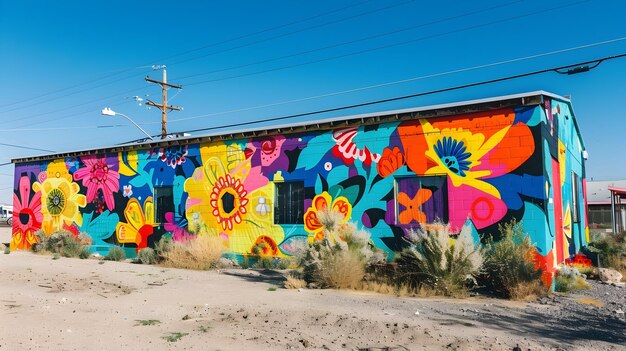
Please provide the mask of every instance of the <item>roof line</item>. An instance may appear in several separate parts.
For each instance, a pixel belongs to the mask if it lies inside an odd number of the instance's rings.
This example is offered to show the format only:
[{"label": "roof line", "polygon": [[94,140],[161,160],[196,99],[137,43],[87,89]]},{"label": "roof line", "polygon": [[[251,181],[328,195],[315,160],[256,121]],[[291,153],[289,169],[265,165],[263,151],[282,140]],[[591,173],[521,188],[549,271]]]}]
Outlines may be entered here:
[{"label": "roof line", "polygon": [[[516,100],[521,100],[516,104],[539,105],[543,101],[525,101],[526,98],[537,97],[547,97],[560,100],[570,104],[570,99],[542,90],[535,91],[501,96],[418,107],[353,115],[335,117],[306,122],[299,122],[281,125],[234,130],[223,130],[196,136],[157,140],[149,142],[141,142],[71,151],[17,158],[11,159],[11,163],[39,161],[38,160],[78,156],[95,152],[117,152],[184,144],[189,143],[197,143],[216,139],[237,138],[268,135],[280,133],[294,133],[317,129],[330,129],[355,123],[361,124],[383,123],[385,119],[399,121],[411,119],[450,115],[455,113],[434,113],[435,111],[448,110],[464,107]],[[425,114],[432,111],[432,116],[417,116],[417,114]],[[511,102],[508,106],[501,104],[500,108],[511,107]]]}]

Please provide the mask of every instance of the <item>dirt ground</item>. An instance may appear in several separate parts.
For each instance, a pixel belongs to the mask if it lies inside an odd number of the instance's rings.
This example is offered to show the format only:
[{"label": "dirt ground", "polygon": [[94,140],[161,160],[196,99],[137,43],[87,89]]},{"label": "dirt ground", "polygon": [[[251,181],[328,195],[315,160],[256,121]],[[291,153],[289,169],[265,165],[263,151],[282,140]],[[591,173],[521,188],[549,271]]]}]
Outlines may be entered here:
[{"label": "dirt ground", "polygon": [[563,349],[568,350],[626,350],[626,324],[623,315],[614,314],[612,309],[626,306],[626,287],[604,292],[610,285],[593,287],[597,296],[609,296],[616,302],[598,301],[597,297],[559,296],[531,304],[476,297],[461,300],[405,298],[362,292],[326,290],[287,290],[280,287],[282,276],[279,272],[231,269],[205,272],[189,271],[121,262],[61,258],[57,260],[27,252],[14,252],[8,255],[0,254],[0,350],[174,350],[262,350],[266,349],[437,350],[512,350],[517,344],[523,350]]}]

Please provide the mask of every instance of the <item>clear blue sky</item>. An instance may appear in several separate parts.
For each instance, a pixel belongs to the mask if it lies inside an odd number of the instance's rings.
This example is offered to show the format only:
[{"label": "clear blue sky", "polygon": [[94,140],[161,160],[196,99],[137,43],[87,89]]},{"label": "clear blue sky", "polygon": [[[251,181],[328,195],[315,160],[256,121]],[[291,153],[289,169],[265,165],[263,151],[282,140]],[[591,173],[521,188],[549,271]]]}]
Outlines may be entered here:
[{"label": "clear blue sky", "polygon": [[[143,80],[146,75],[160,79],[161,72],[151,70],[150,65],[168,65],[168,82],[184,85],[183,91],[170,91],[171,104],[185,107],[183,111],[169,113],[169,132],[225,125],[232,122],[245,122],[421,92],[626,53],[625,1],[535,0],[419,1],[399,0],[273,1],[168,2],[160,1],[0,1],[0,66],[3,74],[0,89],[0,143],[19,145],[27,148],[0,145],[0,164],[12,158],[47,153],[33,148],[60,152],[111,145],[142,137],[142,133],[121,117],[101,117],[100,110],[107,106],[128,115],[152,134],[160,134],[160,111],[141,106],[131,97],[148,95],[160,103],[160,88]],[[306,120],[435,104],[539,90],[571,97],[589,154],[587,177],[597,179],[626,179],[626,156],[622,155],[626,116],[623,106],[626,95],[626,58],[605,62],[591,72],[570,76],[552,73],[463,90],[299,119]],[[623,38],[609,43],[465,72],[261,108],[256,107],[541,54]],[[13,166],[0,166],[0,203],[11,203]]]}]

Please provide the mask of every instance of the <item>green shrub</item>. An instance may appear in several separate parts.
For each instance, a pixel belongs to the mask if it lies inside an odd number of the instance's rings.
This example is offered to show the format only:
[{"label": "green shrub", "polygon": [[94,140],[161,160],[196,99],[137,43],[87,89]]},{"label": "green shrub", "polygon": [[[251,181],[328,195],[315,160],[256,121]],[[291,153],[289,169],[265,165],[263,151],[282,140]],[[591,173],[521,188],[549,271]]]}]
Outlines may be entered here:
[{"label": "green shrub", "polygon": [[91,254],[91,250],[90,246],[83,246],[79,254],[79,258],[82,259],[87,259],[89,258]]},{"label": "green shrub", "polygon": [[155,243],[155,247],[154,249],[159,260],[160,260],[164,259],[168,252],[172,250],[174,246],[174,242],[170,236],[162,236],[160,240],[159,240]]},{"label": "green shrub", "polygon": [[126,255],[124,249],[120,247],[116,246],[110,249],[108,255],[103,259],[107,260],[112,261],[120,261],[125,259]]},{"label": "green shrub", "polygon": [[589,289],[591,286],[587,283],[583,274],[579,272],[576,268],[565,266],[561,266],[557,271],[555,281],[555,291],[562,292],[566,293],[585,289]]},{"label": "green shrub", "polygon": [[242,269],[246,269],[250,268],[250,261],[248,256],[243,256],[239,265]]},{"label": "green shrub", "polygon": [[599,254],[600,260],[601,267],[609,267],[619,271],[626,277],[626,234],[624,233],[613,234],[609,233],[600,233],[593,236],[591,241],[588,245],[590,250]]},{"label": "green shrub", "polygon": [[411,231],[408,239],[410,246],[396,257],[396,285],[405,286],[409,289],[415,291],[425,288],[434,289],[436,293],[448,296],[464,295],[466,291],[466,284],[469,278],[478,272],[483,260],[482,248],[479,243],[474,242],[470,227],[464,227],[456,239],[452,240],[449,231],[449,225],[439,224],[429,225],[427,230],[420,229],[416,231]]},{"label": "green shrub", "polygon": [[35,233],[38,240],[38,242],[31,247],[34,252],[43,252],[45,251],[59,254],[64,257],[79,257],[80,254],[83,247],[82,240],[84,239],[74,236],[71,232],[63,230],[56,231],[49,236],[46,236],[44,232],[40,230]]},{"label": "green shrub", "polygon": [[4,254],[10,254],[11,251],[9,246],[5,246],[3,250],[4,252]]},{"label": "green shrub", "polygon": [[160,261],[155,250],[151,248],[147,247],[139,251],[137,258],[138,261],[143,264],[156,264]]},{"label": "green shrub", "polygon": [[255,268],[271,269],[270,270],[277,268],[276,261],[273,257],[262,256],[264,257],[260,257],[254,265]]},{"label": "green shrub", "polygon": [[522,225],[513,220],[512,222],[498,226],[501,233],[501,238],[497,243],[489,242],[483,267],[485,282],[495,292],[506,297],[516,299],[523,299],[528,295],[533,295],[541,294],[541,271],[535,268],[533,261],[535,249],[531,244],[528,234],[524,232]]},{"label": "green shrub", "polygon": [[37,253],[45,251],[46,245],[46,241],[47,237],[44,231],[40,229],[34,233],[34,234],[37,239],[37,242],[31,245],[31,249],[32,251]]}]

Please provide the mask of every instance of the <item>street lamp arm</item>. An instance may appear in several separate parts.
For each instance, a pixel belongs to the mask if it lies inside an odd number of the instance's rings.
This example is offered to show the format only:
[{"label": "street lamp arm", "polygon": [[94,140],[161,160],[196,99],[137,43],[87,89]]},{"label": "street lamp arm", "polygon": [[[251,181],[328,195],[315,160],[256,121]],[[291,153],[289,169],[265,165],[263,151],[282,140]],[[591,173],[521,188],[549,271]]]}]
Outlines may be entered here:
[{"label": "street lamp arm", "polygon": [[120,115],[124,117],[132,123],[146,135],[150,140],[154,141],[154,140],[150,134],[149,134],[135,122],[129,117],[123,113],[115,112],[116,115]]}]

